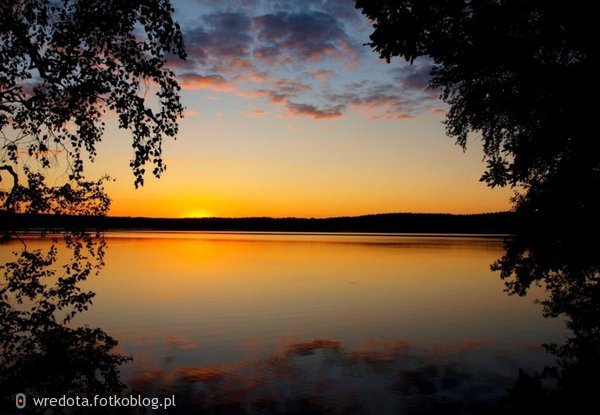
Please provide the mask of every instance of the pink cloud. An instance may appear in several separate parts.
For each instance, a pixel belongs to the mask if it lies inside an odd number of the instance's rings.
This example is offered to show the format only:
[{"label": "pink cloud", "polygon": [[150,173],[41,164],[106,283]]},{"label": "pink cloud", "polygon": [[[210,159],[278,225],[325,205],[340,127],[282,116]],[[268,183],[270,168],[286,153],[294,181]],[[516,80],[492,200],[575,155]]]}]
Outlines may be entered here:
[{"label": "pink cloud", "polygon": [[311,72],[311,75],[316,79],[322,82],[326,81],[327,79],[335,74],[333,71],[329,70],[318,69]]},{"label": "pink cloud", "polygon": [[214,74],[215,75],[202,75],[194,73],[185,73],[178,76],[179,83],[183,89],[193,90],[200,89],[208,89],[218,91],[227,91],[231,92],[235,89],[223,76]]},{"label": "pink cloud", "polygon": [[186,117],[192,117],[201,115],[202,114],[198,111],[190,109],[185,109],[183,114],[185,118]]},{"label": "pink cloud", "polygon": [[265,116],[271,114],[271,112],[265,110],[259,109],[253,109],[253,110],[245,112],[239,113],[242,115],[250,117],[260,117]]}]

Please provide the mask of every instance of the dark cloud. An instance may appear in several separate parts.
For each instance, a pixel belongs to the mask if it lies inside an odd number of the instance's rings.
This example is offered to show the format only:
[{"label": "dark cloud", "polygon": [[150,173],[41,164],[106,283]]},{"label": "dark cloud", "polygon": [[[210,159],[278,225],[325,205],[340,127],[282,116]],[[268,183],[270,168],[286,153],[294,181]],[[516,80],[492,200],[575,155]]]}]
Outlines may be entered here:
[{"label": "dark cloud", "polygon": [[430,79],[431,79],[430,73],[430,69],[426,68],[425,70],[416,70],[409,74],[405,77],[402,84],[405,89],[422,90],[428,88]]},{"label": "dark cloud", "polygon": [[326,95],[328,102],[332,105],[339,105],[352,108],[373,119],[412,119],[420,112],[439,104],[438,92],[427,88],[429,77],[430,68],[420,67],[414,68],[410,67],[394,70],[394,82],[383,82],[364,80],[351,83],[346,86],[343,93],[331,92]]},{"label": "dark cloud", "polygon": [[234,58],[248,58],[252,56],[262,63],[270,65],[276,64],[279,59],[284,60],[280,63],[308,60],[312,61],[328,58],[349,58],[355,55],[359,48],[345,31],[339,21],[332,15],[318,11],[296,13],[280,12],[254,16],[240,12],[223,12],[210,14],[203,17],[201,25],[184,32],[184,38],[190,61],[203,65],[209,64],[209,59],[227,60]]},{"label": "dark cloud", "polygon": [[284,93],[278,91],[266,89],[260,89],[256,91],[257,95],[266,96],[269,101],[274,104],[283,104],[287,103],[291,96],[290,94]]},{"label": "dark cloud", "polygon": [[406,65],[402,67],[394,69],[392,72],[394,80],[400,85],[403,90],[408,91],[424,91],[429,87],[429,83],[431,79],[431,73],[435,66],[433,63],[425,63],[421,64]]},{"label": "dark cloud", "polygon": [[304,11],[323,11],[333,16],[337,19],[343,20],[351,24],[356,24],[361,18],[360,12],[354,7],[355,3],[354,0],[305,0],[301,1],[295,0],[268,0],[263,2],[263,5],[270,8],[274,11],[291,11],[295,12]]},{"label": "dark cloud", "polygon": [[218,13],[209,15],[204,18],[206,25],[210,28],[209,32],[212,41],[211,44],[213,51],[218,51],[219,56],[232,57],[239,57],[247,55],[250,47],[253,41],[250,31],[252,23],[250,17],[242,13]]},{"label": "dark cloud", "polygon": [[280,55],[280,51],[278,47],[272,46],[266,46],[262,47],[254,48],[253,54],[255,58],[262,62],[270,62],[273,64],[277,64],[277,59]]},{"label": "dark cloud", "polygon": [[259,95],[265,95],[270,102],[277,104],[284,104],[288,102],[290,98],[293,98],[303,91],[310,91],[310,85],[291,79],[284,78],[275,80],[272,83],[273,89],[260,89],[256,91]]},{"label": "dark cloud", "polygon": [[284,117],[290,117],[301,116],[310,117],[317,120],[322,120],[338,118],[343,115],[344,105],[328,105],[321,107],[312,104],[300,103],[293,101],[301,96],[303,92],[310,92],[312,88],[307,84],[289,79],[280,79],[273,82],[274,89],[260,89],[255,92],[259,95],[264,96],[273,104],[281,106],[285,108],[288,113],[281,115]]},{"label": "dark cloud", "polygon": [[277,90],[283,93],[290,94],[296,94],[301,92],[306,91],[311,89],[308,84],[291,79],[283,78],[285,79],[279,79],[274,82],[274,85]]},{"label": "dark cloud", "polygon": [[350,108],[372,119],[412,119],[421,106],[420,102],[411,98],[400,95],[394,93],[391,84],[388,92],[366,91],[359,91],[351,93],[335,94],[328,94],[329,103],[336,104],[343,108]]},{"label": "dark cloud", "polygon": [[174,68],[179,71],[182,87],[189,89],[209,89],[233,93],[251,99],[262,98],[286,111],[282,116],[304,116],[319,120],[323,120],[341,117],[345,111],[354,110],[371,118],[402,119],[412,118],[420,111],[432,108],[432,100],[437,99],[438,92],[427,89],[433,63],[425,61],[376,74],[363,72],[363,79],[376,79],[384,75],[385,81],[359,80],[340,89],[339,71],[361,66],[363,49],[354,37],[358,32],[348,32],[345,28],[356,28],[361,22],[353,19],[362,18],[354,8],[352,0],[285,0],[263,1],[228,0],[205,3],[212,12],[201,17],[197,26],[184,32],[184,38],[189,57],[188,62],[174,62]]},{"label": "dark cloud", "polygon": [[332,119],[341,117],[345,106],[343,105],[335,105],[325,106],[320,108],[315,105],[295,102],[293,100],[301,96],[303,92],[311,92],[312,88],[308,84],[290,79],[278,79],[273,82],[274,89],[261,89],[256,91],[258,95],[266,96],[270,103],[282,106],[288,111],[282,117],[291,116],[304,116],[319,120]]},{"label": "dark cloud", "polygon": [[285,105],[292,115],[307,116],[317,119],[329,119],[340,118],[345,107],[342,105],[338,105],[333,107],[325,108],[317,108],[316,106],[309,104],[302,104],[289,102]]},{"label": "dark cloud", "polygon": [[328,13],[314,12],[293,13],[281,12],[259,16],[253,20],[258,39],[266,48],[270,48],[269,57],[273,57],[276,51],[279,55],[288,54],[297,59],[313,61],[330,57],[339,58],[346,55],[353,50],[352,41],[338,21]]},{"label": "dark cloud", "polygon": [[186,49],[191,60],[200,64],[207,64],[209,58],[227,59],[244,57],[248,55],[253,39],[251,33],[251,21],[250,17],[242,13],[216,13],[204,16],[202,25],[184,32],[184,40],[186,45]]},{"label": "dark cloud", "polygon": [[208,56],[208,49],[210,48],[211,38],[209,34],[200,27],[184,32],[184,39],[186,50],[188,56],[187,61],[194,65],[199,64],[204,64]]}]

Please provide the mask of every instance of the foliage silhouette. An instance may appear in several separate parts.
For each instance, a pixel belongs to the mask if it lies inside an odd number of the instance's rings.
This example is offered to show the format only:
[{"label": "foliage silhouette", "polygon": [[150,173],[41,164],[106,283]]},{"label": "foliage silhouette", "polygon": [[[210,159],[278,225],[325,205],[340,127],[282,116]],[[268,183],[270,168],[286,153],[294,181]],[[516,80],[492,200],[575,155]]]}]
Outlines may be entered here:
[{"label": "foliage silhouette", "polygon": [[[82,231],[70,230],[60,241],[54,238],[48,250],[32,249],[24,244],[21,252],[14,252],[16,259],[3,265],[3,282],[0,286],[0,398],[0,408],[13,408],[15,393],[25,393],[29,398],[42,397],[77,396],[91,398],[95,395],[107,396],[120,394],[126,388],[119,379],[119,366],[132,359],[115,352],[116,340],[99,328],[78,327],[73,324],[72,319],[90,307],[95,293],[81,290],[80,284],[89,277],[97,275],[104,266],[105,242],[97,235]],[[51,411],[29,405],[27,413],[72,413],[67,409],[53,407]],[[59,244],[63,253],[70,252],[69,257],[61,259]],[[83,413],[97,413],[87,408]]]},{"label": "foliage silhouette", "polygon": [[547,344],[546,349],[557,357],[557,364],[538,373],[530,374],[522,372],[510,391],[506,407],[507,413],[522,414],[534,412],[546,414],[577,413],[594,413],[600,411],[600,401],[597,394],[597,376],[600,371],[600,255],[600,245],[596,238],[582,238],[583,232],[565,228],[555,227],[545,231],[538,222],[523,221],[515,237],[506,242],[506,254],[492,265],[492,269],[497,270],[506,282],[507,293],[515,295],[526,295],[532,284],[542,285],[547,290],[547,299],[540,301],[545,317],[564,317],[570,333],[564,344]]},{"label": "foliage silhouette", "polygon": [[84,171],[83,153],[93,159],[96,155],[96,145],[101,140],[104,129],[103,115],[112,110],[117,115],[119,127],[132,130],[134,157],[130,164],[134,174],[136,187],[142,184],[147,162],[153,163],[153,174],[158,177],[166,169],[161,158],[163,136],[175,137],[178,130],[177,120],[183,112],[178,93],[180,89],[174,74],[166,65],[167,56],[185,57],[179,25],[171,17],[173,10],[168,0],[130,1],[71,0],[63,2],[37,0],[0,3],[0,117],[1,142],[0,166],[23,165],[23,155],[36,159],[44,167],[51,166],[51,159],[59,154],[67,157],[69,177],[75,180],[82,179]]},{"label": "foliage silhouette", "polygon": [[[47,234],[52,228],[44,229],[44,241],[50,239],[50,249],[33,249],[27,235],[19,234],[13,228],[3,243],[10,247],[20,244],[22,250],[13,252],[15,258],[1,266],[2,275],[0,289],[0,408],[13,408],[15,393],[24,393],[30,397],[56,397],[64,395],[85,397],[117,395],[126,387],[119,381],[119,366],[131,359],[114,351],[117,341],[99,328],[78,327],[73,324],[73,318],[90,307],[95,293],[82,290],[80,286],[83,281],[98,274],[103,267],[106,245],[100,233],[91,233],[74,224],[62,229],[60,234]],[[61,188],[49,188],[41,182],[23,189],[26,197],[20,198],[26,210],[30,209],[58,213],[82,211],[97,215],[104,215],[109,205],[109,200],[96,183],[90,185],[94,191],[88,195],[83,188],[75,191],[69,187]],[[53,408],[46,410],[29,406],[25,413],[70,413],[68,409]],[[83,413],[97,413],[86,409]]]},{"label": "foliage silhouette", "polygon": [[410,62],[422,57],[433,62],[430,87],[440,90],[441,98],[450,105],[445,123],[447,132],[464,149],[470,136],[481,137],[487,168],[481,179],[490,186],[513,186],[523,193],[515,198],[517,208],[534,213],[544,210],[553,216],[565,217],[583,215],[597,224],[598,200],[595,189],[600,188],[600,141],[597,136],[594,105],[589,105],[589,98],[600,94],[600,48],[595,39],[596,18],[591,3],[582,1],[506,0],[357,0],[356,5],[373,23],[374,28],[369,45],[388,62],[395,57],[401,57]]},{"label": "foliage silhouette", "polygon": [[600,92],[600,48],[595,40],[596,17],[591,3],[580,1],[506,0],[356,0],[356,6],[374,23],[369,45],[385,60],[400,57],[411,63],[420,58],[432,61],[430,88],[438,89],[449,109],[445,123],[447,132],[465,149],[470,136],[481,136],[487,168],[481,179],[490,186],[512,186],[519,191],[514,200],[517,211],[515,236],[507,242],[505,255],[492,265],[506,282],[507,292],[524,296],[533,283],[547,288],[548,298],[541,303],[547,317],[564,316],[572,333],[564,345],[547,345],[548,350],[558,357],[557,365],[537,374],[522,373],[511,390],[504,409],[509,413],[578,413],[598,411],[599,404],[595,387],[600,369],[600,254],[600,248],[596,236],[599,231],[600,147],[595,124],[595,108],[588,100]]},{"label": "foliage silhouette", "polygon": [[[183,111],[175,74],[166,66],[168,58],[186,58],[180,28],[172,17],[173,8],[168,0],[132,1],[67,0],[60,2],[49,0],[0,2],[0,181],[9,184],[0,194],[1,243],[10,245],[10,239],[22,242],[21,251],[14,252],[15,258],[1,267],[0,295],[0,404],[2,408],[14,407],[14,393],[21,392],[35,396],[81,396],[118,394],[125,388],[119,379],[119,366],[130,359],[115,352],[116,341],[100,328],[76,327],[72,319],[91,305],[95,293],[81,289],[81,282],[98,274],[103,267],[106,245],[100,232],[92,233],[74,220],[58,229],[46,225],[39,229],[43,238],[53,237],[49,250],[34,249],[15,219],[18,213],[37,215],[103,217],[111,204],[103,188],[108,176],[92,181],[85,179],[84,158],[94,160],[104,129],[103,115],[114,112],[120,127],[131,130],[134,155],[130,163],[135,179],[135,186],[143,185],[146,164],[151,164],[156,178],[165,170],[162,155],[162,138],[176,136]],[[60,185],[49,185],[48,176],[61,164],[65,168]]]}]

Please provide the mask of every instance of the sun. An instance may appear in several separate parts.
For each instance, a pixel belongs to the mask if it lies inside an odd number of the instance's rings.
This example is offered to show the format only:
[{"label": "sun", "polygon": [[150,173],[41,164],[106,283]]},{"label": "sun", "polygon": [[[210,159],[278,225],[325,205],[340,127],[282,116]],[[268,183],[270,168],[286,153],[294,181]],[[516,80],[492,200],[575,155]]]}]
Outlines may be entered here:
[{"label": "sun", "polygon": [[213,217],[214,215],[213,213],[205,209],[198,208],[194,208],[187,211],[181,216],[184,218],[200,218]]}]

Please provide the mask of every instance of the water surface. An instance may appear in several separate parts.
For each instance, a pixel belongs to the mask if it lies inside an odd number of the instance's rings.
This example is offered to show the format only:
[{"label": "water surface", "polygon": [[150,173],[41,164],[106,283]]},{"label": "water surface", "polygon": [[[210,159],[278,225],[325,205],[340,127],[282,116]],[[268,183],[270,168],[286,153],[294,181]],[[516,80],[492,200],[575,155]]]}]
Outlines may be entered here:
[{"label": "water surface", "polygon": [[129,388],[146,395],[175,393],[178,404],[175,413],[202,409],[211,413],[472,413],[502,397],[514,381],[520,368],[533,372],[554,361],[541,344],[563,341],[564,329],[562,321],[543,318],[534,298],[544,296],[540,290],[533,290],[528,297],[508,297],[499,276],[488,267],[503,254],[502,238],[462,236],[190,233],[158,232],[107,233],[108,249],[103,273],[85,284],[96,293],[93,308],[77,317],[75,323],[99,326],[119,341],[119,351],[133,356],[134,361],[122,367],[122,379]]}]

